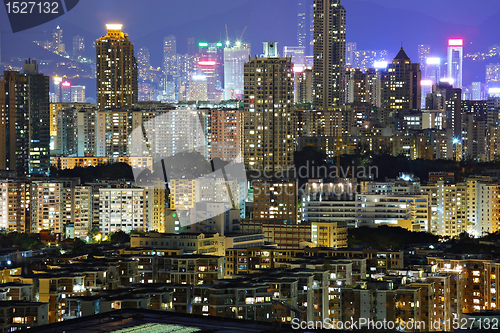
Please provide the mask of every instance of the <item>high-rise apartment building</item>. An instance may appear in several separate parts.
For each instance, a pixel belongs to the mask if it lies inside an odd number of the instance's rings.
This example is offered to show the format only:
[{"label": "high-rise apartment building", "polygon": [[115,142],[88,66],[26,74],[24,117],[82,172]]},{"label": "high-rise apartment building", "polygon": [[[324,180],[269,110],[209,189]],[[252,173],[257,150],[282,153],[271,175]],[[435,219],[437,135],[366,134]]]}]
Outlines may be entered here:
[{"label": "high-rise apartment building", "polygon": [[233,47],[226,46],[224,49],[224,100],[243,99],[244,87],[244,64],[249,60],[250,52],[250,46],[247,44],[243,44],[238,41]]},{"label": "high-rise apartment building", "polygon": [[27,231],[30,232],[29,227],[31,218],[30,205],[30,182],[26,181],[8,180],[0,181],[0,229],[10,232],[18,232],[22,233]]},{"label": "high-rise apartment building", "polygon": [[448,39],[448,46],[447,63],[448,61],[447,70],[447,78],[452,80],[452,85],[456,88],[462,88],[463,84],[462,73],[463,75],[463,39]]},{"label": "high-rise apartment building", "polygon": [[59,155],[76,156],[78,147],[78,110],[75,108],[69,108],[57,111],[56,115],[57,123],[57,133],[53,140],[53,150],[51,150],[51,155]]},{"label": "high-rise apartment building", "polygon": [[298,201],[297,194],[297,185],[294,181],[275,182],[269,181],[271,182],[259,182],[253,184],[254,196],[254,219],[276,219],[293,221],[297,221],[297,205]]},{"label": "high-rise apartment building", "polygon": [[105,110],[101,110],[96,113],[95,128],[95,156],[115,158],[124,156],[128,156],[128,136],[131,131],[131,122],[129,118],[129,112],[126,110],[115,110],[111,111]]},{"label": "high-rise apartment building", "polygon": [[311,68],[307,68],[301,72],[295,72],[295,92],[294,94],[296,103],[312,103],[313,97],[313,85],[312,81],[313,77],[313,71]]},{"label": "high-rise apartment building", "polygon": [[412,63],[410,59],[402,48],[388,67],[382,74],[382,107],[389,110],[393,110],[416,109],[420,108],[421,100],[421,73],[418,63]]},{"label": "high-rise apartment building", "polygon": [[40,232],[42,230],[50,230],[55,233],[61,233],[64,231],[63,224],[63,207],[64,199],[63,192],[64,190],[62,182],[40,181],[35,181],[32,183],[31,194],[31,211],[32,215],[31,224],[31,232],[36,233]]},{"label": "high-rise apartment building", "polygon": [[244,162],[247,168],[264,171],[278,171],[287,169],[293,166],[293,154],[295,150],[294,127],[295,129],[294,115],[291,109],[293,105],[294,97],[293,93],[294,85],[292,64],[290,58],[279,57],[276,43],[266,43],[264,45],[264,55],[260,57],[251,57],[249,62],[245,64],[244,133]]},{"label": "high-rise apartment building", "polygon": [[118,189],[120,188],[103,188],[99,190],[99,228],[102,234],[104,235],[121,230],[127,232],[134,230],[147,231],[146,218],[146,194],[144,189],[136,188]]},{"label": "high-rise apartment building", "polygon": [[0,78],[0,170],[7,170],[16,171],[18,175],[23,176],[27,174],[48,175],[50,163],[49,149],[50,145],[50,122],[49,99],[49,77],[38,72],[38,66],[35,60],[27,60],[24,65],[24,73],[9,71],[5,72]]},{"label": "high-rise apartment building", "polygon": [[462,105],[461,100],[462,98],[461,89],[455,88],[450,84],[445,82],[441,82],[437,85],[433,86],[431,94],[428,94],[426,101],[426,108],[430,110],[444,110],[446,114],[446,123],[447,128],[452,129],[453,137],[459,139],[462,135],[461,131],[462,121]]},{"label": "high-rise apartment building", "polygon": [[314,66],[313,71],[314,107],[317,109],[327,109],[333,107],[341,107],[345,102],[345,66],[346,44],[346,13],[345,8],[341,5],[340,0],[314,0]]},{"label": "high-rise apartment building", "polygon": [[132,104],[137,102],[138,98],[138,82],[137,63],[134,54],[134,47],[133,43],[129,41],[129,36],[121,31],[122,24],[107,24],[108,31],[106,36],[97,39],[96,44],[96,51],[97,55],[96,60],[97,66],[96,70],[97,86],[97,105],[99,109],[125,107],[132,107]]},{"label": "high-rise apartment building", "polygon": [[88,234],[92,227],[92,187],[88,186],[76,186],[74,189],[74,234],[75,238],[79,238],[84,239]]},{"label": "high-rise apartment building", "polygon": [[244,114],[242,110],[211,110],[211,154],[212,158],[219,158],[224,161],[231,161],[242,162],[241,147],[243,132],[243,116]]}]

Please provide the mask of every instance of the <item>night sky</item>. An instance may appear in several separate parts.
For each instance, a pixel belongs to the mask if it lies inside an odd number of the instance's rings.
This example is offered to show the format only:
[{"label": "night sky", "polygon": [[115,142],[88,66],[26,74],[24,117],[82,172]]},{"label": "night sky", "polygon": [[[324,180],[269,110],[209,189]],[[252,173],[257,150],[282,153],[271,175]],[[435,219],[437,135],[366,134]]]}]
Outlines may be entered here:
[{"label": "night sky", "polygon": [[[214,42],[225,39],[225,24],[227,24],[231,40],[239,36],[247,25],[243,41],[252,43],[252,55],[261,54],[261,41],[278,41],[280,46],[296,46],[297,18],[297,0],[105,0],[81,0],[77,7],[64,16],[38,27],[12,35],[5,9],[0,9],[0,28],[2,32],[2,56],[8,56],[14,54],[21,57],[37,57],[31,54],[24,54],[26,40],[32,39],[43,30],[49,31],[59,24],[63,29],[67,50],[71,50],[71,38],[77,34],[84,35],[89,49],[90,41],[106,34],[105,23],[118,22],[124,24],[123,31],[127,32],[137,48],[145,46],[150,49],[152,65],[160,66],[162,57],[162,38],[170,33],[177,36],[179,52],[186,52],[187,37],[195,37],[196,41]],[[417,61],[417,44],[430,44],[433,55],[444,56],[446,51],[446,40],[450,37],[464,37],[466,44],[464,53],[486,50],[492,44],[500,44],[500,0],[343,0],[347,13],[347,40],[358,43],[358,49],[386,49],[395,55],[402,43],[413,61]]]}]

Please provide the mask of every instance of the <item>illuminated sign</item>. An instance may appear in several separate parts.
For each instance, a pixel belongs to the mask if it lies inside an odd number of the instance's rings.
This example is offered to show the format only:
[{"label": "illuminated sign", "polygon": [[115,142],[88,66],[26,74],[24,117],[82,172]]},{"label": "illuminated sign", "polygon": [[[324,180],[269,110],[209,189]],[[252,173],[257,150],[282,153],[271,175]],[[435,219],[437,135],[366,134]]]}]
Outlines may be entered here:
[{"label": "illuminated sign", "polygon": [[217,43],[216,44],[217,47],[221,47],[224,45],[220,42],[219,42]]},{"label": "illuminated sign", "polygon": [[500,94],[500,88],[489,88],[488,93],[491,94]]},{"label": "illuminated sign", "polygon": [[54,78],[53,76],[54,83],[56,84],[60,84],[62,82],[62,78],[60,77],[55,76]]},{"label": "illuminated sign", "polygon": [[373,68],[384,69],[388,67],[388,62],[386,61],[375,61],[373,66],[375,67]]},{"label": "illuminated sign", "polygon": [[427,65],[439,65],[440,63],[440,58],[427,58],[426,61]]},{"label": "illuminated sign", "polygon": [[303,65],[295,65],[293,69],[294,72],[299,73],[303,72],[305,69]]},{"label": "illuminated sign", "polygon": [[62,86],[67,87],[71,86],[71,84],[70,83],[66,81],[67,82],[63,82],[62,85]]},{"label": "illuminated sign", "polygon": [[454,79],[452,78],[444,78],[440,79],[440,82],[445,82],[450,84],[451,85],[455,84],[454,83]]},{"label": "illuminated sign", "polygon": [[122,24],[106,24],[107,29],[110,30],[121,30],[122,26]]},{"label": "illuminated sign", "polygon": [[463,39],[449,39],[448,43],[450,47],[451,46],[463,46]]},{"label": "illuminated sign", "polygon": [[208,47],[208,43],[204,42],[200,42],[198,45],[200,46],[198,47]]},{"label": "illuminated sign", "polygon": [[214,66],[216,65],[216,61],[212,60],[200,60],[198,63],[198,65],[203,66]]},{"label": "illuminated sign", "polygon": [[433,81],[431,80],[421,80],[421,86],[431,86],[433,85]]}]

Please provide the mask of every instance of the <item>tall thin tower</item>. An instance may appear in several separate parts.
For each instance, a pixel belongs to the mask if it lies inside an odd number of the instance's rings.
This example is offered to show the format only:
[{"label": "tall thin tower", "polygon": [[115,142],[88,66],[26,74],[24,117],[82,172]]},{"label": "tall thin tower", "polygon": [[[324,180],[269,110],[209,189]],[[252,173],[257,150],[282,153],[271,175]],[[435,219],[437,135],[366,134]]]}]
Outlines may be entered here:
[{"label": "tall thin tower", "polygon": [[340,4],[340,0],[314,0],[314,46],[313,93],[313,104],[315,108],[325,110],[329,108],[334,108],[342,106],[345,101],[345,65],[346,43],[346,9]]},{"label": "tall thin tower", "polygon": [[448,78],[453,79],[453,86],[461,89],[463,84],[462,80],[463,62],[463,39],[449,39],[448,42],[448,60],[447,58],[448,63],[447,72]]},{"label": "tall thin tower", "polygon": [[[168,36],[164,37],[163,45],[164,67],[165,74],[168,76],[173,76],[177,74],[177,70],[176,55],[177,51],[176,46],[176,38],[173,34]],[[167,79],[170,81],[172,78]]]},{"label": "tall thin tower", "polygon": [[298,0],[297,7],[298,11],[297,18],[297,45],[300,46],[306,46],[307,37],[306,20],[306,7],[307,5],[305,0]]},{"label": "tall thin tower", "polygon": [[106,108],[129,107],[138,100],[138,77],[137,62],[134,53],[134,48],[133,43],[129,41],[129,35],[121,32],[122,24],[106,24],[108,31],[106,36],[97,39],[96,44],[96,55],[97,100],[98,108],[102,109]]}]

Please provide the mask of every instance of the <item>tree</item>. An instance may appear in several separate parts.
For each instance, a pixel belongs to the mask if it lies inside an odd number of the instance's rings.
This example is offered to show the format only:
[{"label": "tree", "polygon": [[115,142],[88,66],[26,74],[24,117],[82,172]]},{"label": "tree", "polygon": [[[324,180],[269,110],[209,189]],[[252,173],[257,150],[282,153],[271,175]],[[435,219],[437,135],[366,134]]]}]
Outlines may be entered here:
[{"label": "tree", "polygon": [[75,238],[72,244],[71,254],[76,255],[81,255],[86,253],[86,243],[82,240],[78,238]]},{"label": "tree", "polygon": [[91,244],[99,243],[102,238],[102,235],[99,229],[97,228],[93,228],[89,231],[88,235],[89,239],[88,243]]},{"label": "tree", "polygon": [[120,230],[109,235],[108,239],[109,239],[111,244],[124,244],[130,242],[130,236],[126,233],[125,232]]},{"label": "tree", "polygon": [[44,246],[44,244],[43,243],[39,241],[36,241],[34,242],[28,247],[29,249],[34,251],[42,249]]}]

